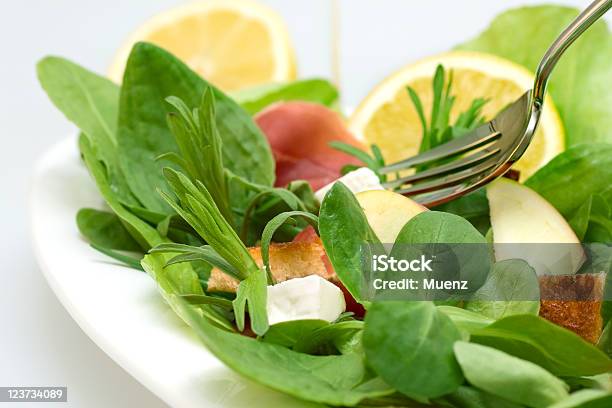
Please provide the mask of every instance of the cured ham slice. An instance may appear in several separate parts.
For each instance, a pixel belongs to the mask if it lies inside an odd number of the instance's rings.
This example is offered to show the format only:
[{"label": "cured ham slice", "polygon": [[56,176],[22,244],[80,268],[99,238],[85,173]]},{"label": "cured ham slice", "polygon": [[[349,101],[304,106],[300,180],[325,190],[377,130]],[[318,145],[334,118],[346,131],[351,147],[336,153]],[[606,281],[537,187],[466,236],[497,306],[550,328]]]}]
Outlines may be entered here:
[{"label": "cured ham slice", "polygon": [[362,148],[363,147],[346,128],[342,119],[339,114],[321,105],[303,102],[288,102],[273,105],[258,114],[255,118],[256,122],[266,136],[271,146],[276,162],[276,186],[285,186],[291,181],[299,179],[308,181],[314,190],[318,189],[340,177],[342,168],[348,164],[361,165],[360,161],[355,158],[330,147],[329,142],[337,140]]}]

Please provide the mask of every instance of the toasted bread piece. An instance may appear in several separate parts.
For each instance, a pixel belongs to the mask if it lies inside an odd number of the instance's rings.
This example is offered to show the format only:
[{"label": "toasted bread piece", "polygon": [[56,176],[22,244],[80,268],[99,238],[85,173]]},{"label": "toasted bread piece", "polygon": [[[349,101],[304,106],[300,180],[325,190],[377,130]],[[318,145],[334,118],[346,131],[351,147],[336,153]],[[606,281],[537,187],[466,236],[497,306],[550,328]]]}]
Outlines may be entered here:
[{"label": "toasted bread piece", "polygon": [[548,275],[539,277],[541,296],[540,316],[558,325],[566,328],[576,333],[586,340],[594,344],[599,340],[603,323],[601,316],[601,310],[605,281],[605,274],[576,274],[574,275]]},{"label": "toasted bread piece", "polygon": [[[271,272],[276,282],[281,282],[289,279],[303,277],[315,274],[331,281],[336,281],[336,276],[332,269],[328,268],[324,259],[325,251],[319,238],[306,242],[273,243],[270,247],[270,264]],[[212,268],[211,275],[208,281],[208,292],[235,292],[239,282],[216,268]],[[259,266],[263,266],[260,247],[250,247],[249,252]]]}]

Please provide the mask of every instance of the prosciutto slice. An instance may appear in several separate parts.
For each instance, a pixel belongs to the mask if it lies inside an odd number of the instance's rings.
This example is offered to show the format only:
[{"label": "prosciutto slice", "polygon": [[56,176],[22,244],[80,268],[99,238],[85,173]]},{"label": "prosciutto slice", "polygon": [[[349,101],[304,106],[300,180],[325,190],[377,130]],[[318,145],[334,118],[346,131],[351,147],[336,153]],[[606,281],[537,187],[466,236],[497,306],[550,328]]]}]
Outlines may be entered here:
[{"label": "prosciutto slice", "polygon": [[329,142],[334,140],[341,141],[362,148],[364,148],[346,128],[341,116],[337,113],[321,105],[303,102],[288,102],[273,105],[264,110],[255,117],[256,122],[266,136],[271,146],[276,163],[276,186],[285,186],[291,181],[299,179],[309,181],[314,191],[341,177],[341,168],[348,164],[362,164],[359,160],[329,147]]}]

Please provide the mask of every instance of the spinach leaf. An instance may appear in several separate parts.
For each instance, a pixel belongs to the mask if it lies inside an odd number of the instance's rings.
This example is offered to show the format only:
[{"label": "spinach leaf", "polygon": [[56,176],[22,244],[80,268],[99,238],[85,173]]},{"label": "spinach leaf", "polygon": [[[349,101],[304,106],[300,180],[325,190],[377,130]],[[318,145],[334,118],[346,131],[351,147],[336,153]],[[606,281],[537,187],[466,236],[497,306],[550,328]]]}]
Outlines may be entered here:
[{"label": "spinach leaf", "polygon": [[[447,269],[452,269],[460,274],[461,279],[468,280],[471,287],[477,288],[483,284],[491,267],[492,257],[485,238],[466,220],[457,215],[435,211],[426,211],[417,215],[407,222],[398,235],[392,252],[400,251],[404,248],[411,249],[401,244],[417,244],[421,247],[431,246],[431,253],[437,254],[436,264]],[[474,244],[468,250],[466,244]],[[449,257],[455,260],[451,265]],[[401,259],[401,254],[395,257]],[[442,246],[436,244],[450,244]],[[442,262],[443,259],[450,262]],[[451,244],[459,244],[455,246]]]},{"label": "spinach leaf", "polygon": [[366,379],[366,369],[362,358],[355,354],[336,356],[313,356],[293,351],[281,346],[268,343],[219,329],[217,323],[202,310],[194,308],[178,296],[171,285],[167,281],[161,264],[157,262],[148,255],[143,262],[143,266],[156,280],[162,294],[172,308],[196,333],[210,351],[230,368],[248,378],[271,388],[305,400],[332,405],[355,405],[365,398],[389,394],[388,387],[359,387]]},{"label": "spinach leaf", "polygon": [[433,207],[434,210],[446,212],[460,216],[470,222],[482,235],[486,235],[491,226],[488,200],[486,196],[486,189],[482,188],[472,193],[435,207]]},{"label": "spinach leaf", "polygon": [[[104,166],[95,156],[89,141],[86,137],[81,136],[79,140],[79,147],[84,160],[101,194],[109,206],[119,218],[132,237],[144,248],[149,248],[165,242],[165,238],[161,237],[157,230],[127,210],[118,200],[114,194],[106,178],[106,174]],[[167,269],[168,280],[176,289],[180,293],[199,294],[203,293],[197,275],[189,265],[180,265]],[[163,260],[163,256],[158,255]]]},{"label": "spinach leaf", "polygon": [[323,79],[307,79],[284,83],[280,83],[270,84],[249,88],[232,93],[230,96],[236,101],[249,113],[253,115],[262,110],[266,107],[275,103],[291,101],[302,101],[318,103],[328,107],[334,107],[338,100],[338,92],[334,85],[328,81]]},{"label": "spinach leaf", "polygon": [[289,348],[293,348],[303,337],[320,328],[329,325],[329,322],[322,320],[308,319],[310,320],[297,320],[278,323],[270,326],[270,328],[262,338],[262,341],[283,346]]},{"label": "spinach leaf", "polygon": [[437,306],[437,309],[442,312],[450,318],[457,328],[464,330],[468,333],[472,333],[474,331],[485,327],[494,322],[494,320],[481,314],[453,306],[447,306],[443,305],[441,306]]},{"label": "spinach leaf", "polygon": [[118,196],[119,201],[128,204],[138,204],[129,188],[118,162],[116,131],[116,124],[118,116],[119,94],[119,87],[108,79],[87,70],[65,59],[57,57],[46,57],[37,64],[38,79],[54,105],[65,114],[68,119],[77,125],[89,140],[92,148],[99,160],[105,164],[108,182],[114,194]]},{"label": "spinach leaf", "polygon": [[603,330],[598,341],[597,345],[608,357],[612,358],[612,320],[609,320],[605,325]]},{"label": "spinach leaf", "polygon": [[478,289],[465,306],[466,309],[483,315],[495,319],[518,314],[530,314],[537,315],[539,311],[539,283],[534,269],[523,260],[515,259],[510,259],[495,263],[484,285]]},{"label": "spinach leaf", "polygon": [[361,253],[363,244],[381,244],[369,225],[361,207],[352,192],[341,182],[337,182],[326,195],[321,206],[319,217],[319,231],[326,252],[338,276],[344,285],[356,300],[360,301],[363,282]]},{"label": "spinach leaf", "polygon": [[[612,142],[612,94],[600,84],[612,82],[612,72],[609,68],[609,62],[612,57],[612,37],[604,21],[596,23],[569,48],[557,65],[548,86],[550,92],[562,118],[570,146],[586,142]],[[524,7],[507,11],[496,17],[489,27],[476,38],[459,46],[459,49],[491,53],[508,59],[524,66],[534,72],[543,54],[557,36],[578,14],[578,9],[550,5],[546,6]]]},{"label": "spinach leaf", "polygon": [[471,341],[498,349],[522,359],[530,361],[559,376],[573,376],[594,375],[612,370],[612,361],[603,352],[574,333],[537,316],[529,315],[516,315],[501,319],[482,329],[471,331]]},{"label": "spinach leaf", "polygon": [[598,242],[607,243],[612,242],[612,201],[606,201],[602,195],[597,194],[592,196],[591,209],[588,226],[584,238],[585,242]]},{"label": "spinach leaf", "polygon": [[523,406],[515,403],[469,386],[460,386],[455,392],[443,398],[443,401],[450,403],[452,407],[467,408],[520,408]]},{"label": "spinach leaf", "polygon": [[556,157],[530,177],[525,184],[541,195],[548,201],[567,219],[571,219],[572,215],[594,194],[598,194],[608,189],[612,175],[612,144],[585,144],[572,147]]},{"label": "spinach leaf", "polygon": [[77,212],[77,225],[82,235],[92,244],[96,246],[111,249],[139,252],[143,250],[132,237],[115,214],[90,208],[83,208]]},{"label": "spinach leaf", "polygon": [[[362,321],[352,320],[340,322],[324,326],[304,335],[294,346],[294,350],[309,354],[317,354],[321,355],[334,354],[341,348],[337,346],[346,346],[345,342],[348,338],[353,339],[355,334],[362,331],[364,325]],[[351,347],[351,351],[355,351],[355,347]]]},{"label": "spinach leaf", "polygon": [[573,230],[576,234],[577,237],[582,243],[587,231],[591,214],[593,195],[591,195],[567,220]]},{"label": "spinach leaf", "polygon": [[599,390],[594,390],[584,389],[571,394],[568,398],[550,406],[549,408],[609,408],[612,404],[612,395],[611,393]]},{"label": "spinach leaf", "polygon": [[420,402],[426,402],[431,398],[435,398],[455,391],[464,380],[453,354],[453,343],[461,338],[461,334],[448,317],[437,309],[431,302],[388,302],[373,303],[366,315],[363,336],[363,343],[368,363],[384,381],[402,393]]},{"label": "spinach leaf", "polygon": [[608,201],[601,194],[592,194],[574,213],[568,221],[579,239],[584,242],[612,242],[612,221],[609,220],[612,216],[610,205],[612,205],[612,200]]},{"label": "spinach leaf", "polygon": [[543,408],[560,401],[568,396],[567,387],[565,383],[537,365],[530,362],[512,356],[496,349],[467,342],[459,341],[454,344],[454,349],[457,360],[468,382],[477,388],[510,401],[536,408]]},{"label": "spinach leaf", "polygon": [[[166,124],[166,116],[172,107],[165,102],[165,97],[172,96],[180,98],[189,106],[197,106],[206,87],[210,85],[175,57],[152,44],[138,43],[134,47],[127,63],[120,99],[119,125],[117,139],[122,153],[119,158],[124,173],[130,175],[128,182],[132,191],[148,209],[167,213],[171,210],[156,193],[157,188],[167,191],[161,170],[162,164],[154,160],[158,157],[169,152],[177,152],[177,147]],[[232,172],[251,181],[270,186],[274,179],[274,161],[267,141],[250,117],[242,108],[216,88],[212,87],[216,104],[216,123],[223,142],[223,162]],[[238,208],[243,208],[246,197],[243,193],[230,191],[230,195]]]}]

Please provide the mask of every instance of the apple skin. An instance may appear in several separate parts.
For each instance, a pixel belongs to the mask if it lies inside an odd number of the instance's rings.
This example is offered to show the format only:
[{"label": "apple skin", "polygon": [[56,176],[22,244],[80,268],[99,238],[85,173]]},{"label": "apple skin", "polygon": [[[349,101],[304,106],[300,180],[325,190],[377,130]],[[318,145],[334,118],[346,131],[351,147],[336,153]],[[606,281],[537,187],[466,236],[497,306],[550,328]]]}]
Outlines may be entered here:
[{"label": "apple skin", "polygon": [[394,243],[399,233],[405,224],[411,219],[418,214],[428,210],[427,208],[417,203],[411,199],[400,194],[387,190],[372,190],[356,194],[357,199],[365,214],[369,224],[382,243]]},{"label": "apple skin", "polygon": [[[536,271],[538,275],[547,275],[572,274],[576,272],[586,259],[584,251],[578,238],[570,226],[560,213],[547,201],[533,190],[517,182],[505,178],[501,178],[487,185],[486,191],[489,204],[495,255],[497,261],[516,258],[526,260]],[[540,244],[563,244],[565,245],[532,245]]]}]

